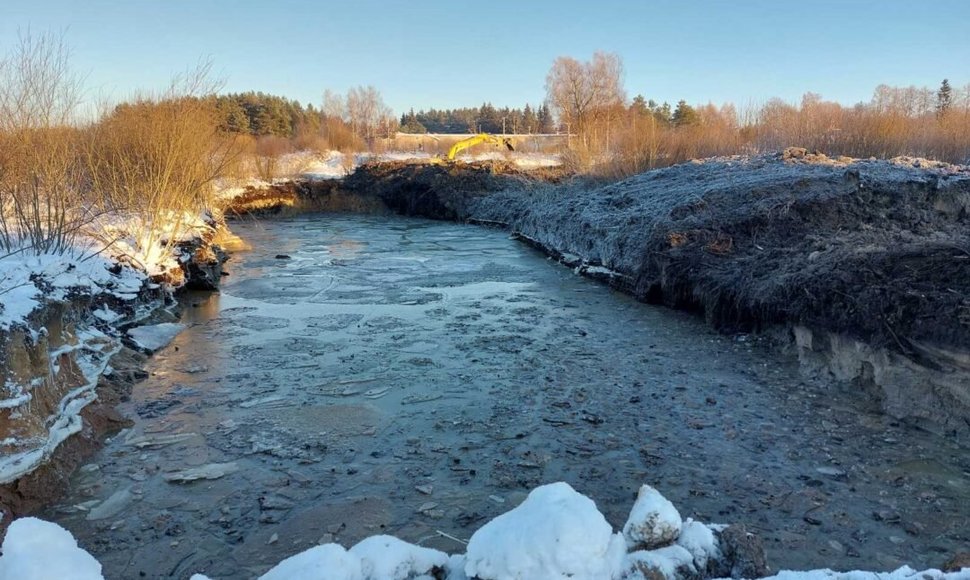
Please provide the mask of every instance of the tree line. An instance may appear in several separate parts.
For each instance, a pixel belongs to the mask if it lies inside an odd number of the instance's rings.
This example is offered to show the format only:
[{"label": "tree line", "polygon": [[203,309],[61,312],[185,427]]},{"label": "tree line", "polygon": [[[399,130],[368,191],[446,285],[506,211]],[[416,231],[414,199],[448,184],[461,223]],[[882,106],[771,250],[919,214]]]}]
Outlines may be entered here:
[{"label": "tree line", "polygon": [[488,101],[478,107],[447,109],[410,110],[400,116],[400,131],[406,133],[480,133],[546,134],[556,132],[557,128],[549,107],[545,102],[534,108],[528,103],[522,108],[496,108]]},{"label": "tree line", "polygon": [[870,101],[848,106],[825,100],[818,94],[806,93],[798,104],[775,99],[739,111],[733,104],[692,106],[680,100],[675,107],[638,96],[628,101],[624,87],[622,62],[616,54],[595,53],[588,62],[562,56],[555,60],[546,78],[546,98],[558,123],[567,127],[572,138],[565,156],[579,170],[596,170],[620,176],[695,158],[775,150],[797,145],[835,155],[885,158],[902,155],[924,157],[956,163],[970,163],[970,85],[958,90],[944,79],[938,88],[877,86]]}]

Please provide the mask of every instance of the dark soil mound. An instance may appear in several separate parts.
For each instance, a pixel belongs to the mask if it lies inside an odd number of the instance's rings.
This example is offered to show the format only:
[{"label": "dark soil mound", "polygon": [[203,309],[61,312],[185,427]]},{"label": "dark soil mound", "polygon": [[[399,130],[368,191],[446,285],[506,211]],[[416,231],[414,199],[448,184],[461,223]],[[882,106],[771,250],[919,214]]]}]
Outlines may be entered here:
[{"label": "dark soil mound", "polygon": [[636,295],[642,299],[700,311],[719,328],[749,330],[781,323],[795,324],[842,333],[919,358],[924,345],[970,350],[970,173],[965,168],[882,161],[846,162],[817,157],[808,161],[778,157],[721,159],[683,164],[591,190],[572,188],[530,192],[504,192],[472,207],[473,216],[503,222],[544,245],[634,277]]},{"label": "dark soil mound", "polygon": [[533,170],[523,170],[508,162],[494,161],[483,162],[438,164],[399,162],[385,162],[362,165],[342,183],[342,190],[364,196],[377,196],[388,208],[405,215],[418,215],[434,219],[459,220],[468,217],[470,206],[475,199],[489,194],[511,189],[519,189],[535,181],[559,182],[568,174],[564,170],[557,168],[546,168]]}]

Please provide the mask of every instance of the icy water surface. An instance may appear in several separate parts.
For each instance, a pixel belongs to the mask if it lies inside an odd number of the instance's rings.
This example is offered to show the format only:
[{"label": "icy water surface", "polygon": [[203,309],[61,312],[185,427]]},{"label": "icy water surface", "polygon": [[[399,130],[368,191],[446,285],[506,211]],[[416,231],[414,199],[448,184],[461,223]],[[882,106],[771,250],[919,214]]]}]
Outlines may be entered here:
[{"label": "icy water surface", "polygon": [[773,566],[891,569],[905,562],[920,568],[940,565],[948,553],[970,541],[970,452],[952,441],[905,428],[881,416],[856,395],[830,391],[802,380],[793,361],[771,354],[750,339],[718,335],[689,315],[638,303],[555,264],[498,231],[452,224],[381,217],[321,215],[233,226],[256,250],[234,256],[221,294],[189,297],[183,320],[190,328],[150,361],[150,376],[121,409],[136,420],[133,429],[114,438],[73,480],[70,496],[44,515],[69,528],[102,563],[109,578],[177,577],[203,571],[214,578],[250,578],[286,557],[321,542],[352,543],[378,532],[452,552],[483,523],[517,504],[535,485],[562,480],[593,498],[615,527],[622,526],[640,483],[652,483],[679,507],[683,515],[707,522],[742,523],[765,538]]}]

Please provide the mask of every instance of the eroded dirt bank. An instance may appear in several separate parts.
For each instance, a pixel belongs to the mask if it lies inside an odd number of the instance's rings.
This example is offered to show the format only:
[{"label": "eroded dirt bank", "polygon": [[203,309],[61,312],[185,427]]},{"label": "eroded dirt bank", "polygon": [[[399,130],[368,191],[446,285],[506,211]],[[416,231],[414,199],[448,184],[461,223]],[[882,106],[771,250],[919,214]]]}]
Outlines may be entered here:
[{"label": "eroded dirt bank", "polygon": [[968,542],[970,453],[960,442],[908,428],[882,414],[866,396],[802,378],[793,358],[779,357],[755,337],[719,335],[694,315],[646,307],[627,296],[578,276],[497,230],[393,217],[314,215],[233,226],[255,249],[230,261],[232,272],[219,295],[188,296],[182,321],[190,327],[148,363],[149,376],[119,409],[134,422],[74,477],[70,496],[43,516],[64,525],[104,564],[107,577],[184,576],[197,570],[215,578],[252,577],[290,555],[322,542],[352,543],[380,532],[451,552],[463,549],[446,535],[466,539],[487,520],[510,509],[538,484],[563,480],[593,498],[615,528],[623,524],[638,486],[650,482],[681,507],[685,518],[744,524],[766,539],[772,567],[862,569],[938,566]]},{"label": "eroded dirt bank", "polygon": [[389,163],[364,166],[341,183],[304,183],[294,195],[306,204],[339,211],[355,198],[354,205],[409,215],[499,225],[563,262],[646,301],[699,312],[717,328],[728,332],[756,330],[784,334],[802,359],[806,371],[849,383],[868,392],[891,415],[942,433],[970,434],[970,169],[918,160],[872,161],[828,158],[794,149],[775,156],[705,160],[647,173],[604,187],[585,181],[569,181],[558,171],[528,172],[498,164],[440,165]]},{"label": "eroded dirt bank", "polygon": [[115,409],[119,403],[129,398],[133,385],[144,376],[145,348],[131,340],[125,332],[136,326],[176,320],[172,288],[214,290],[220,282],[226,256],[219,244],[233,239],[223,223],[214,223],[204,234],[179,244],[176,250],[180,257],[174,269],[153,279],[119,266],[110,270],[114,276],[101,285],[88,283],[84,277],[78,277],[78,286],[67,288],[64,296],[50,297],[49,271],[31,276],[31,281],[41,293],[36,306],[25,319],[0,332],[0,384],[4,385],[0,406],[0,537],[14,518],[29,514],[59,497],[67,489],[69,478],[81,464],[100,448],[105,436],[131,423]]}]

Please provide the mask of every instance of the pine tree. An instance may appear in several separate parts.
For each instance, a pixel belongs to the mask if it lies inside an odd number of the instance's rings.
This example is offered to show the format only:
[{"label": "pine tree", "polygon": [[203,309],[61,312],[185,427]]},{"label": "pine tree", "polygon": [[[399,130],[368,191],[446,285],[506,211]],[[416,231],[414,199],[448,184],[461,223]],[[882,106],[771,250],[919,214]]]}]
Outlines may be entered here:
[{"label": "pine tree", "polygon": [[937,93],[937,113],[939,117],[944,117],[948,113],[952,103],[952,89],[947,79],[944,79],[941,84],[940,88]]},{"label": "pine tree", "polygon": [[529,104],[526,104],[523,113],[523,131],[531,134],[537,130],[538,120],[535,113]]},{"label": "pine tree", "polygon": [[637,94],[633,99],[629,109],[631,113],[640,116],[647,116],[650,112],[649,108],[645,99],[641,94]]},{"label": "pine tree", "polygon": [[687,104],[685,100],[680,100],[678,103],[676,108],[673,113],[672,118],[673,123],[677,126],[690,126],[699,124],[700,120],[699,116],[694,108]]},{"label": "pine tree", "polygon": [[547,134],[554,133],[555,130],[551,113],[547,104],[543,103],[539,109],[538,114],[538,132],[541,134]]}]

